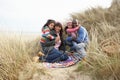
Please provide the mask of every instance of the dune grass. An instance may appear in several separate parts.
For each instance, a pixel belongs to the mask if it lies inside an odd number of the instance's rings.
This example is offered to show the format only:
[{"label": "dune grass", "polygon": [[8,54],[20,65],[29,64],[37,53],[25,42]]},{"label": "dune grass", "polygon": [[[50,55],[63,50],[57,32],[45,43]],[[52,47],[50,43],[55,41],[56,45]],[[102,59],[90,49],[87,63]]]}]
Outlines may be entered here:
[{"label": "dune grass", "polygon": [[90,41],[89,48],[88,46],[87,53],[86,61],[85,63],[87,64],[81,63],[79,64],[78,71],[83,71],[85,73],[89,74],[92,78],[94,80],[119,80],[120,78],[120,43],[120,8],[120,1],[118,0],[113,0],[113,2],[110,8],[105,9],[99,8],[101,7],[91,9],[91,10],[86,11],[83,13],[75,13],[70,16],[73,18],[74,18],[78,19],[81,23],[82,25],[86,27],[89,33]]},{"label": "dune grass", "polygon": [[[120,35],[120,1],[118,0],[113,0],[113,2],[110,8],[104,9],[100,8],[100,7],[89,10],[82,13],[73,13],[71,16],[71,18],[75,18],[79,20],[82,25],[85,26],[89,33],[90,41],[90,43],[87,50],[87,54],[86,61],[79,64],[78,71],[85,73],[91,76],[93,80],[120,80]],[[46,69],[44,69],[40,64],[38,68],[37,66],[38,64],[32,62],[32,58],[40,49],[39,42],[39,38],[35,40],[31,41],[27,41],[23,39],[23,37],[14,35],[14,36],[9,34],[5,35],[6,34],[0,34],[0,76],[0,80],[28,80],[33,79],[37,75],[38,77],[36,78],[40,79],[42,77],[39,75],[48,75]]]},{"label": "dune grass", "polygon": [[41,67],[40,64],[38,68],[36,65],[38,64],[33,63],[32,61],[33,53],[35,56],[39,50],[40,47],[39,47],[37,43],[39,42],[37,41],[35,40],[38,40],[39,39],[34,40],[35,42],[34,41],[31,45],[31,41],[27,41],[26,43],[26,40],[22,39],[21,35],[10,34],[6,33],[8,34],[0,34],[0,49],[1,47],[0,52],[0,80],[28,80],[32,79],[35,73],[44,74],[46,74],[45,71],[44,67]]}]

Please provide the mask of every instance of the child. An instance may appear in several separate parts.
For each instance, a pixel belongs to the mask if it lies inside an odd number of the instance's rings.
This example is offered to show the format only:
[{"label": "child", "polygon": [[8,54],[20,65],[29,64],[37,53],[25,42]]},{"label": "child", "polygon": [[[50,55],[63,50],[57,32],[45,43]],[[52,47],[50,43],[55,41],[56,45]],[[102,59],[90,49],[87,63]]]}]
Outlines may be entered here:
[{"label": "child", "polygon": [[42,36],[40,40],[41,43],[44,43],[48,41],[55,40],[55,37],[51,34],[50,34],[54,27],[55,23],[55,21],[53,20],[48,20],[46,24],[43,26],[42,31]]},{"label": "child", "polygon": [[[76,44],[75,40],[74,42],[73,40],[77,38],[77,31],[79,30],[79,26],[74,26],[74,28],[72,22],[68,22],[66,27],[65,30],[69,37],[72,37],[74,39],[71,41],[67,41],[66,39],[66,44],[70,46],[72,46]],[[74,51],[72,49],[71,47],[71,51]]]},{"label": "child", "polygon": [[73,27],[72,24],[73,26],[72,22],[68,22],[67,24],[66,33],[70,36],[74,38],[77,38],[77,32],[79,28],[79,26],[77,26]]}]

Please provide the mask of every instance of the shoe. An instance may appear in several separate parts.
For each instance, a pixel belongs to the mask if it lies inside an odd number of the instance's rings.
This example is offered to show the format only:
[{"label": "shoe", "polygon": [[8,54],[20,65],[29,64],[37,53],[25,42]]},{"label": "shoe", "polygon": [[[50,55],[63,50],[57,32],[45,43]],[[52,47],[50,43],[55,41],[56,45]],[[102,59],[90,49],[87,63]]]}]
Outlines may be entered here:
[{"label": "shoe", "polygon": [[37,62],[35,63],[39,62],[39,58],[40,57],[37,56],[33,57],[33,62]]},{"label": "shoe", "polygon": [[37,54],[39,57],[44,56],[44,53],[40,52]]}]

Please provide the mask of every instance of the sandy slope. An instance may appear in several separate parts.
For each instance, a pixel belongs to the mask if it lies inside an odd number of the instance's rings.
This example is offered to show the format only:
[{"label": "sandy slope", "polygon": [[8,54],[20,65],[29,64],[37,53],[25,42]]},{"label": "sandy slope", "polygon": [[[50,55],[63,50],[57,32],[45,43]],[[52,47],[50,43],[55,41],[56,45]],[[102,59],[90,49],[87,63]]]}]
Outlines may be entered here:
[{"label": "sandy slope", "polygon": [[[40,63],[33,63],[35,64],[27,65],[26,64],[26,69],[20,72],[19,79],[20,80],[91,80],[87,75],[76,72],[74,70],[77,68],[78,64],[74,65],[70,67],[64,68],[46,68]],[[46,73],[41,73],[44,72]]]},{"label": "sandy slope", "polygon": [[[81,74],[77,72],[73,71],[77,68],[78,64],[75,65],[67,68],[49,68],[51,69],[47,68],[46,67],[47,71],[51,74],[49,75],[45,75],[38,78],[38,76],[34,77],[34,79],[32,80],[89,80],[91,79],[87,76],[83,74]],[[40,76],[40,75],[39,74],[39,76]]]},{"label": "sandy slope", "polygon": [[67,68],[63,68],[49,69],[49,71],[50,71],[52,76],[53,76],[52,80],[90,80],[88,76],[80,74],[80,73],[74,71],[77,67],[79,65],[75,65]]}]

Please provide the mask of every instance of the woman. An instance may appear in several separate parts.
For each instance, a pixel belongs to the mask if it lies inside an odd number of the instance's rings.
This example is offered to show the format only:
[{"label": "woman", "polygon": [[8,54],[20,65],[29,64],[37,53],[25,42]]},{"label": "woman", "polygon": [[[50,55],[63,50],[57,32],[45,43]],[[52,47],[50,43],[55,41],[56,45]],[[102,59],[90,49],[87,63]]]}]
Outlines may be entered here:
[{"label": "woman", "polygon": [[65,44],[63,38],[63,31],[62,24],[58,22],[55,24],[54,30],[58,37],[59,35],[60,39],[56,42],[54,47],[58,50],[63,51],[61,52],[65,52]]},{"label": "woman", "polygon": [[[54,62],[63,61],[68,59],[68,56],[67,55],[62,53],[57,49],[55,49],[57,48],[55,47],[57,43],[59,43],[60,39],[59,33],[58,35],[57,33],[54,29],[53,31],[54,25],[55,25],[57,25],[57,23],[55,24],[55,22],[54,20],[48,20],[46,24],[43,26],[42,31],[43,33],[40,41],[43,52],[45,55],[46,56],[43,56],[44,61],[52,63]],[[58,48],[60,46],[57,47]],[[40,59],[41,61],[41,58]]]}]

